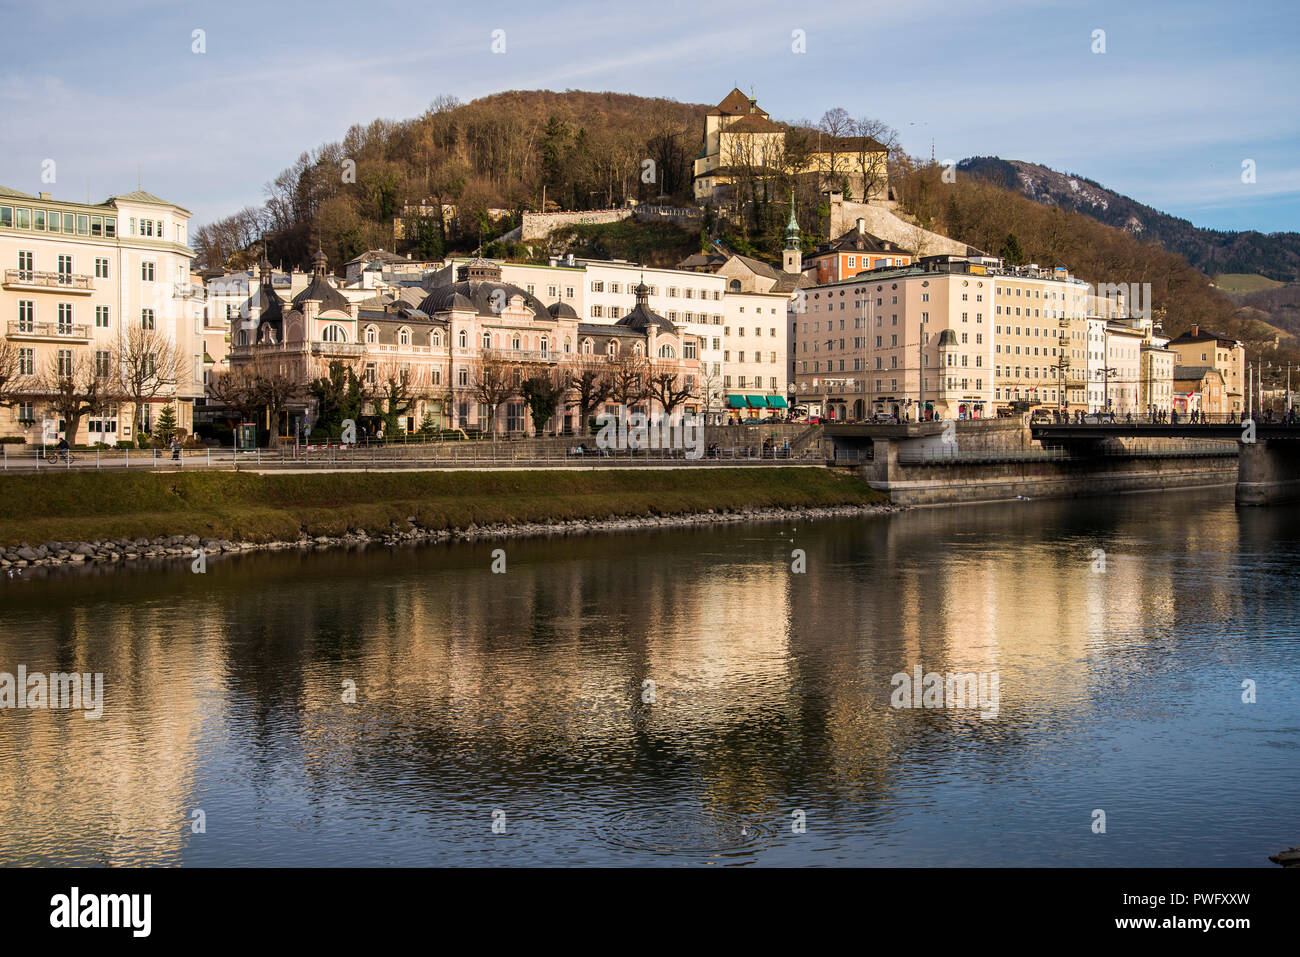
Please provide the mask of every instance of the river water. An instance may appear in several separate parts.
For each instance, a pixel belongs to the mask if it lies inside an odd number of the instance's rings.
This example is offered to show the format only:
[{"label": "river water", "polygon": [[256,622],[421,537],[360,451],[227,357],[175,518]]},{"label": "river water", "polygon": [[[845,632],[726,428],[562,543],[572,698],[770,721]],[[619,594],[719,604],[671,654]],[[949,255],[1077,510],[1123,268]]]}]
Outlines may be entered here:
[{"label": "river water", "polygon": [[[1193,492],[1060,502],[1020,502],[808,524],[778,523],[535,541],[235,556],[193,573],[189,560],[0,580],[0,671],[103,673],[102,714],[34,708],[0,710],[0,861],[6,864],[361,865],[499,864],[1272,866],[1266,856],[1300,842],[1300,510],[1235,510],[1228,492]],[[901,707],[894,675],[972,673],[986,693],[979,706]]]}]

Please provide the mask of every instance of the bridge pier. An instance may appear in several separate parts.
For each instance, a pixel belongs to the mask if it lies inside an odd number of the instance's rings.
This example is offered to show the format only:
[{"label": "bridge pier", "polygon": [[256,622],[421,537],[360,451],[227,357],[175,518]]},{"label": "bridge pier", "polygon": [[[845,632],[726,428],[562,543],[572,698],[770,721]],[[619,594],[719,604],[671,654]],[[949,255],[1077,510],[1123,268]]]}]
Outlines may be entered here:
[{"label": "bridge pier", "polygon": [[1282,440],[1276,441],[1260,440],[1255,443],[1241,443],[1238,459],[1238,479],[1236,489],[1236,504],[1246,506],[1269,505],[1300,501],[1300,442]]}]

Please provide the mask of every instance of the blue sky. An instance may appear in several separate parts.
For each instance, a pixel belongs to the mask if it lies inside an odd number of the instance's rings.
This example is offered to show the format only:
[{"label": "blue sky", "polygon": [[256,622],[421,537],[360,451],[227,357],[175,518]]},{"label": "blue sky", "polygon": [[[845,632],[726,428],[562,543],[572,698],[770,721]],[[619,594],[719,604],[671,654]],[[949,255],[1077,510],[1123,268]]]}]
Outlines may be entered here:
[{"label": "blue sky", "polygon": [[[145,188],[191,209],[200,223],[263,200],[263,186],[302,151],[341,137],[353,123],[416,116],[440,93],[468,99],[508,89],[611,90],[715,104],[737,83],[777,119],[816,119],[831,106],[879,118],[898,129],[909,152],[943,159],[985,154],[1034,161],[1091,179],[1204,227],[1271,230],[1300,230],[1300,11],[1293,2],[1047,2],[1043,0],[774,3],[619,3],[564,0],[423,5],[415,1],[162,3],[155,0],[58,0],[35,3],[0,0],[7,54],[0,66],[0,184],[30,192],[45,189],[60,198],[96,200],[135,188],[138,163]],[[57,161],[57,184],[40,184],[41,162]],[[490,52],[492,31],[505,30],[506,53]],[[793,30],[806,31],[806,54],[792,52]],[[1106,53],[1092,53],[1093,30],[1105,30]],[[191,52],[195,29],[206,31],[206,53]],[[1255,160],[1256,182],[1242,183],[1242,162]]]}]

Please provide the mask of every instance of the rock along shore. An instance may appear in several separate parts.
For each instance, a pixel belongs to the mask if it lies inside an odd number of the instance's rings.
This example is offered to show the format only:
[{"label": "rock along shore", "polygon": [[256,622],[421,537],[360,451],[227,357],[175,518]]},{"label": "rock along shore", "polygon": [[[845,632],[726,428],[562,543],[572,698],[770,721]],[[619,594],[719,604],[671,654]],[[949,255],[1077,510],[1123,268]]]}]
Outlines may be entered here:
[{"label": "rock along shore", "polygon": [[582,519],[535,523],[507,523],[451,529],[429,529],[420,527],[409,517],[404,528],[395,524],[382,533],[356,529],[337,536],[311,535],[304,531],[297,540],[261,542],[217,540],[192,534],[130,539],[101,539],[89,542],[68,541],[0,547],[0,568],[7,578],[20,577],[24,568],[49,566],[124,563],[171,558],[196,558],[199,551],[211,555],[294,549],[322,549],[370,544],[383,545],[460,542],[575,535],[747,522],[804,521],[859,517],[903,510],[902,506],[883,504],[785,508],[751,507],[674,515],[650,516],[609,516],[603,519]]}]

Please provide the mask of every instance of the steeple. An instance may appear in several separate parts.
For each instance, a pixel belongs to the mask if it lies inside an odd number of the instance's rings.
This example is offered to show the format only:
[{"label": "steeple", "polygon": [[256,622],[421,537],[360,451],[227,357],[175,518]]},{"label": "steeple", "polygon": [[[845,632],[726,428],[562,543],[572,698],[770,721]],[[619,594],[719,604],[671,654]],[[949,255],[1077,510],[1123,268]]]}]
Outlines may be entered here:
[{"label": "steeple", "polygon": [[313,258],[313,277],[319,279],[324,280],[326,275],[327,262],[327,258],[322,249],[318,244],[318,249]]},{"label": "steeple", "polygon": [[791,196],[791,207],[789,220],[786,227],[785,238],[785,250],[791,250],[800,249],[800,231],[796,217],[796,210],[793,190]]},{"label": "steeple", "polygon": [[783,254],[783,270],[788,273],[797,274],[802,273],[802,252],[801,248],[800,231],[797,221],[794,194],[792,190],[790,215],[785,234],[785,246]]}]

